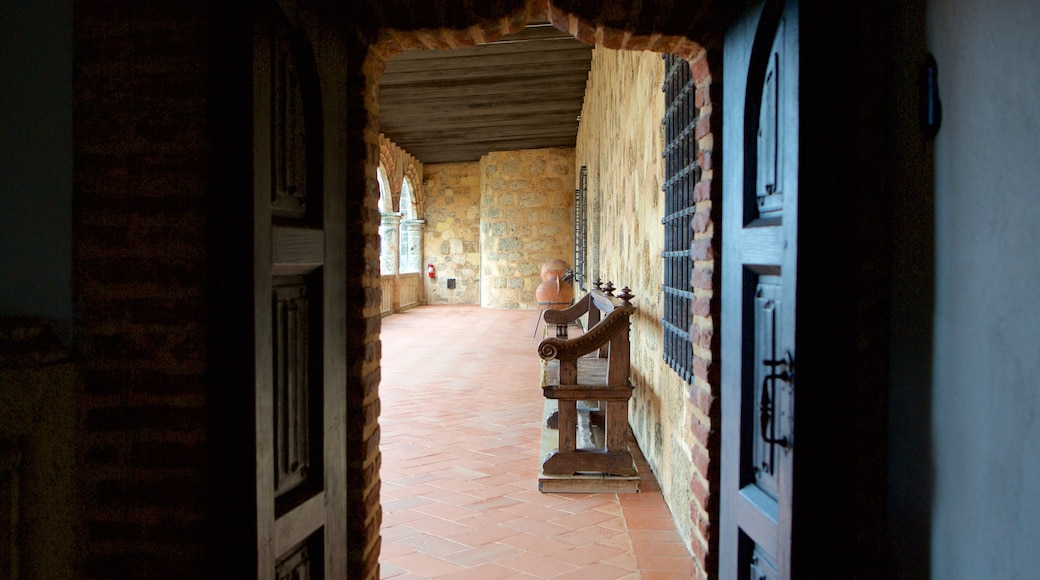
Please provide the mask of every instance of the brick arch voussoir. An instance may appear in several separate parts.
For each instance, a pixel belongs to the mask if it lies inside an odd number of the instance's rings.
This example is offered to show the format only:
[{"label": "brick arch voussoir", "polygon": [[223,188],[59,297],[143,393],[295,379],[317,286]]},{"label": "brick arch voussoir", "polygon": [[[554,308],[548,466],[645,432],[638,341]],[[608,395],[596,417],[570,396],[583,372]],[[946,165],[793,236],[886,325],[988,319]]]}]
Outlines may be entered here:
[{"label": "brick arch voussoir", "polygon": [[412,202],[415,206],[416,214],[416,218],[423,219],[425,211],[425,192],[422,188],[423,181],[422,176],[418,168],[414,165],[409,165],[404,172],[404,180],[410,183],[413,197]]},{"label": "brick arch voussoir", "polygon": [[389,190],[386,194],[388,198],[386,201],[389,202],[389,211],[393,212],[398,211],[401,192],[401,183],[398,177],[399,172],[397,168],[396,160],[393,154],[391,142],[384,137],[380,136],[378,165],[383,167],[386,177]]}]

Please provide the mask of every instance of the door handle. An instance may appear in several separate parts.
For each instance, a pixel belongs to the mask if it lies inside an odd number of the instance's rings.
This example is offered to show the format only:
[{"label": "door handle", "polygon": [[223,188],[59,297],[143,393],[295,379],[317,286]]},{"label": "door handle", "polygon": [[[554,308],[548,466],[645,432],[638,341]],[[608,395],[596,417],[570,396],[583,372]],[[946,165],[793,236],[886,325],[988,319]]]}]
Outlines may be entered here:
[{"label": "door handle", "polygon": [[792,384],[794,379],[794,362],[792,354],[788,351],[783,359],[775,360],[763,359],[762,364],[770,368],[770,372],[763,378],[760,401],[760,435],[765,443],[769,444],[771,449],[773,445],[778,445],[784,448],[788,448],[792,445],[787,436],[777,436],[776,412],[776,381],[780,380]]}]

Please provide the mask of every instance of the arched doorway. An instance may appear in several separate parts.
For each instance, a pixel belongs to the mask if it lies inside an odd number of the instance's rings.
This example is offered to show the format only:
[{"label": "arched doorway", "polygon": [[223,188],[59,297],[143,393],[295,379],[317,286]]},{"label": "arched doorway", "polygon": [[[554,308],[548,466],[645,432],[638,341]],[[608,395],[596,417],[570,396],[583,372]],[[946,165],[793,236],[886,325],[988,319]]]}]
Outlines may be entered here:
[{"label": "arched doorway", "polygon": [[[553,11],[554,25],[568,31],[585,42],[613,48],[643,50],[650,48],[655,51],[676,53],[690,60],[702,52],[702,47],[680,36],[666,37],[662,36],[644,37],[628,34],[601,26],[584,25],[577,17],[548,6],[540,7],[535,3],[528,7],[528,12],[514,15],[508,27],[476,25],[476,29],[419,31],[395,30],[385,33],[381,41],[373,46],[369,53],[367,67],[370,86],[367,93],[379,93],[371,88],[378,80],[378,73],[388,58],[397,51],[407,48],[422,49],[474,45],[483,40],[496,38],[503,33],[518,30],[528,22],[549,17],[538,10]],[[708,472],[710,458],[715,454],[708,449],[717,444],[708,440],[710,431],[718,427],[706,419],[718,413],[718,406],[712,407],[713,394],[708,380],[703,380],[689,387],[693,392],[704,391],[697,398],[704,403],[696,426],[684,424],[691,437],[700,440],[699,456],[703,458],[702,469],[696,476],[696,480],[683,482],[684,487],[696,486],[699,495],[695,500],[676,508],[681,513],[694,513],[697,521],[690,527],[701,527],[717,513],[717,497],[708,491],[714,484]],[[715,549],[708,546],[715,540],[705,533],[699,532],[697,551],[701,554],[712,553]],[[695,76],[703,79],[709,76],[707,59],[703,59]],[[701,120],[699,137],[712,135],[708,118]],[[707,201],[713,186],[709,179],[699,188]],[[375,116],[370,108],[372,128],[367,134],[375,134],[377,126]],[[711,357],[702,353],[705,369],[711,365]],[[711,275],[710,259],[700,265]],[[701,238],[702,245],[711,246],[711,238]],[[698,182],[690,180],[690,196],[692,200],[694,186]],[[701,98],[707,98],[709,90],[705,89]]]}]

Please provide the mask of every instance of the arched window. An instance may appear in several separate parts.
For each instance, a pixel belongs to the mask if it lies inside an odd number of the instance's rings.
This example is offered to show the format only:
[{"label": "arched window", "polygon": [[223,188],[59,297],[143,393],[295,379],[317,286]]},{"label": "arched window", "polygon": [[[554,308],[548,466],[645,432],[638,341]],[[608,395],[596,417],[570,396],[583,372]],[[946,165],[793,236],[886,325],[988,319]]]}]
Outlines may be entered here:
[{"label": "arched window", "polygon": [[400,214],[393,212],[392,201],[392,196],[385,168],[381,165],[378,169],[377,178],[380,192],[379,207],[381,218],[381,224],[379,229],[380,243],[380,270],[383,275],[395,274],[395,266],[398,260],[397,246],[398,240],[398,231],[400,220]]},{"label": "arched window", "polygon": [[381,214],[390,213],[392,212],[392,205],[390,199],[390,188],[388,179],[385,168],[381,165],[378,167],[377,178],[380,193],[379,204],[378,208]]},{"label": "arched window", "polygon": [[416,210],[414,193],[409,178],[403,180],[400,204],[401,225],[400,230],[400,253],[399,272],[404,273],[410,273],[419,272],[422,267],[422,235],[421,222],[418,218]]}]

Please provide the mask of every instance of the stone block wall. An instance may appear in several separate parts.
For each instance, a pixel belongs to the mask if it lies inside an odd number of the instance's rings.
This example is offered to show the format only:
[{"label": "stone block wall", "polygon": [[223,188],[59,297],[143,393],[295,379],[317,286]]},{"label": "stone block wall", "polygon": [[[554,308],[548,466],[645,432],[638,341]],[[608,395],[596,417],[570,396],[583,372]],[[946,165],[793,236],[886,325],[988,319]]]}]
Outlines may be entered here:
[{"label": "stone block wall", "polygon": [[[711,389],[706,381],[690,386],[662,361],[661,330],[663,265],[660,256],[663,249],[663,137],[661,126],[665,105],[662,90],[664,64],[661,54],[651,52],[617,51],[599,47],[595,48],[576,149],[576,166],[588,166],[587,190],[589,213],[589,275],[631,287],[638,310],[632,321],[632,378],[636,388],[630,413],[630,422],[641,448],[656,474],[680,532],[697,555],[702,567],[710,537],[706,525],[711,508],[708,487],[708,469]],[[697,241],[711,248],[710,201],[706,202],[700,222],[708,226]],[[710,260],[697,263],[709,283],[706,298],[710,300],[710,282],[713,270]],[[700,366],[711,364],[711,348],[694,350]],[[711,316],[702,316],[701,325],[707,327],[710,347]],[[700,144],[710,152],[710,135]],[[709,409],[696,404],[707,400]],[[705,60],[703,52],[694,62]]]},{"label": "stone block wall", "polygon": [[[424,234],[424,264],[431,263],[436,267],[436,278],[423,277],[428,304],[480,304],[480,223],[481,219],[479,162],[429,165],[425,167],[424,180],[426,195],[426,222]],[[454,278],[456,285],[455,289],[447,289],[447,280]]]},{"label": "stone block wall", "polygon": [[480,239],[481,269],[481,306],[493,308],[538,308],[535,289],[542,282],[540,274],[542,263],[557,257],[570,264],[573,260],[573,207],[575,183],[574,149],[566,148],[545,149],[490,153],[480,160],[481,193],[480,201],[481,221]]}]

